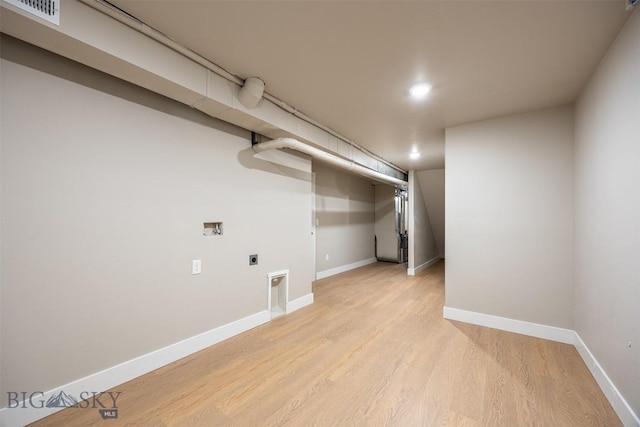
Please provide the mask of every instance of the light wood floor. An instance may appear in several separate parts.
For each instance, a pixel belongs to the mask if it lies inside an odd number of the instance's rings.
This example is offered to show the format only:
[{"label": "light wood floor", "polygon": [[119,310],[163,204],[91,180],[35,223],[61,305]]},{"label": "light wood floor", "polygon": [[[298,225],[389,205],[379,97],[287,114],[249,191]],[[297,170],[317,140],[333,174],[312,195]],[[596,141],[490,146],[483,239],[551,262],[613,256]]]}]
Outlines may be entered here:
[{"label": "light wood floor", "polygon": [[69,408],[33,425],[42,426],[296,426],[616,426],[621,424],[576,351],[572,346],[442,319],[444,295],[444,266],[442,262],[414,277],[406,276],[405,266],[379,263],[316,282],[314,286],[316,303],[115,388],[122,393],[118,400],[119,420],[102,420],[96,410]]}]

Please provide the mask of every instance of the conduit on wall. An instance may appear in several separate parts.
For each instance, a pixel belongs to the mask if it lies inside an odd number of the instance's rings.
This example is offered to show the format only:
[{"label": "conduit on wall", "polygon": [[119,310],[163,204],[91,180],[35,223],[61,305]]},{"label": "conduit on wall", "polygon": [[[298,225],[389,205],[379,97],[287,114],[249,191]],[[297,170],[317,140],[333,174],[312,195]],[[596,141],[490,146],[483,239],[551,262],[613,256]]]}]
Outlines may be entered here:
[{"label": "conduit on wall", "polygon": [[404,188],[408,187],[408,182],[403,180],[386,175],[353,162],[301,142],[293,138],[279,138],[275,139],[253,145],[253,150],[257,153],[275,149],[289,148],[309,155],[316,159],[372,179]]},{"label": "conduit on wall", "polygon": [[[104,0],[79,0],[79,1],[124,24],[131,28],[136,30],[165,46],[201,65],[221,77],[242,87],[246,83],[243,79],[233,74],[191,50],[179,44],[159,31],[123,11]],[[406,177],[407,172],[387,160],[382,158],[326,126],[314,120],[297,109],[265,91],[261,97],[272,103],[283,110],[319,129],[331,135],[349,145],[354,149],[396,171]],[[380,176],[389,177],[379,172],[371,170]],[[391,178],[404,183],[398,185],[406,185],[406,181]],[[364,169],[369,169],[363,166]]]}]

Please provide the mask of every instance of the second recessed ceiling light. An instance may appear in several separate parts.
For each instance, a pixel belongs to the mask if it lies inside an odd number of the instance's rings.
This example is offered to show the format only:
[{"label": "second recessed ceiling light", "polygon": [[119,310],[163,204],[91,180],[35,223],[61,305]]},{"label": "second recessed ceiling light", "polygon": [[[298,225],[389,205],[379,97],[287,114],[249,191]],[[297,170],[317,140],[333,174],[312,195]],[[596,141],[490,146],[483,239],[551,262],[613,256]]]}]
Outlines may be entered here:
[{"label": "second recessed ceiling light", "polygon": [[426,97],[426,96],[430,91],[432,87],[430,84],[426,83],[418,83],[411,87],[410,92],[411,96],[416,99],[421,99]]}]

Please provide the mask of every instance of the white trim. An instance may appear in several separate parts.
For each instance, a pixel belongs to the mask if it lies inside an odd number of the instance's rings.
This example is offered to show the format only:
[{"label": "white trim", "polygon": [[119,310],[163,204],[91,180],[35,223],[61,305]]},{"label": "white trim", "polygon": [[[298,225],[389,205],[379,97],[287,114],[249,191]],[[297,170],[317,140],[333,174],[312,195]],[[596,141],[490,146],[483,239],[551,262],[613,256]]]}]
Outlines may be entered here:
[{"label": "white trim", "polygon": [[[38,401],[47,399],[63,390],[68,394],[77,396],[84,391],[105,391],[215,344],[270,321],[270,310],[265,310],[144,355],[56,388],[37,396]],[[551,340],[574,345],[583,360],[624,425],[640,427],[640,420],[578,334],[571,330],[453,308],[445,306],[443,310],[444,318]],[[4,408],[0,409],[0,425],[7,427],[27,425],[64,408],[21,408],[21,401],[19,407],[14,409]],[[314,303],[313,292],[287,303],[287,314]]]},{"label": "white trim", "polygon": [[[267,292],[268,296],[267,300],[267,310],[269,310],[271,318],[272,319],[286,312],[286,308],[289,303],[289,290],[288,286],[289,274],[289,269],[268,273],[267,288]],[[272,308],[272,283],[273,279],[278,277],[282,277],[284,281],[284,286],[279,290],[284,290],[285,294],[285,304],[284,311],[277,316]],[[282,284],[278,285],[282,287]]]},{"label": "white trim", "polygon": [[422,271],[430,267],[435,264],[442,259],[439,255],[438,255],[426,262],[415,268],[408,268],[407,270],[407,274],[411,276],[413,276]]},{"label": "white trim", "polygon": [[377,258],[373,257],[371,258],[359,261],[353,263],[330,269],[319,272],[316,273],[316,280],[319,280],[351,270],[357,268],[377,262]]},{"label": "white trim", "polygon": [[286,308],[286,313],[288,314],[304,307],[313,303],[314,301],[314,295],[312,292],[301,297],[288,302]]},{"label": "white trim", "polygon": [[640,418],[634,412],[602,367],[581,338],[578,333],[574,331],[575,335],[575,347],[603,392],[614,409],[616,413],[621,420],[624,426],[630,427],[633,426],[640,427]]},{"label": "white trim", "polygon": [[443,308],[443,318],[458,321],[526,335],[574,345],[583,360],[625,427],[640,427],[640,418],[633,411],[631,407],[608,376],[576,331],[496,316],[448,307]]},{"label": "white trim", "polygon": [[[43,397],[37,396],[37,401],[42,400],[46,401],[49,397],[62,391],[75,397],[79,396],[81,392],[92,391],[101,392],[115,387],[140,376],[222,341],[270,321],[270,310],[265,310],[192,337],[114,366],[43,393]],[[17,408],[0,408],[0,425],[6,427],[21,426],[31,423],[65,408],[33,408],[26,404],[26,408],[21,407],[22,401]]]},{"label": "white trim", "polygon": [[443,317],[446,319],[459,321],[506,331],[550,340],[570,344],[575,344],[575,331],[556,327],[502,317],[458,309],[445,306],[443,310]]}]

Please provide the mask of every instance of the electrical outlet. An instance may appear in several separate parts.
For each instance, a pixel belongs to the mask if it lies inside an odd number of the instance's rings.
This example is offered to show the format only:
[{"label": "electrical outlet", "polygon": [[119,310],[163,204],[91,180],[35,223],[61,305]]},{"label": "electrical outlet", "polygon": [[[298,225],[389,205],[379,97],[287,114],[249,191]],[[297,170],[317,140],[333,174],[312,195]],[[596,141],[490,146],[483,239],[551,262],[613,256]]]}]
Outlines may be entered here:
[{"label": "electrical outlet", "polygon": [[328,261],[329,261],[329,254],[326,254],[325,256],[325,260]]},{"label": "electrical outlet", "polygon": [[254,254],[249,256],[249,264],[250,266],[259,264],[258,263],[258,254]]},{"label": "electrical outlet", "polygon": [[199,259],[197,260],[192,260],[192,275],[202,274],[201,273],[201,260]]}]

